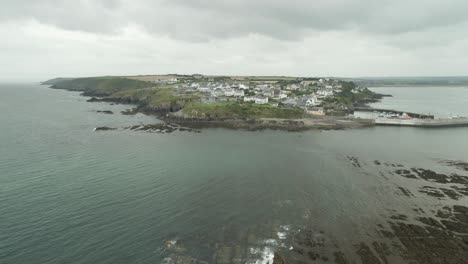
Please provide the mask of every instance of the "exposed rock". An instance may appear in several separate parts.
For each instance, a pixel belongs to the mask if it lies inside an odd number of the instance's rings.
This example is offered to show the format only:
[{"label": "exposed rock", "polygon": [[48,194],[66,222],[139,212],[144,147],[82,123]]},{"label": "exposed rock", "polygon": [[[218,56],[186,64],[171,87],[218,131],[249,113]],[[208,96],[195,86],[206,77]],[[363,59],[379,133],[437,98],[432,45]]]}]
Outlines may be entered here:
[{"label": "exposed rock", "polygon": [[440,192],[441,190],[445,195],[454,200],[457,200],[461,198],[463,196],[459,194],[455,191],[450,189],[443,188],[439,188]]},{"label": "exposed rock", "polygon": [[126,129],[134,131],[140,131],[158,133],[171,133],[175,131],[184,131],[191,132],[200,133],[200,131],[189,128],[180,127],[176,125],[172,124],[164,123],[159,123],[157,124],[137,125],[126,127],[124,128]]},{"label": "exposed rock", "polygon": [[97,127],[93,130],[96,131],[104,131],[115,130],[118,128],[104,127]]},{"label": "exposed rock", "polygon": [[398,220],[407,220],[408,218],[407,216],[402,214],[397,214],[399,215],[394,215],[390,217],[391,219]]},{"label": "exposed rock", "polygon": [[375,256],[370,248],[364,243],[360,243],[359,248],[356,253],[359,255],[362,261],[362,263],[371,264],[381,264],[380,260]]},{"label": "exposed rock", "polygon": [[402,193],[404,195],[408,197],[410,197],[414,195],[407,189],[402,187],[398,187],[398,188]]},{"label": "exposed rock", "polygon": [[95,97],[91,97],[93,98],[88,99],[87,102],[100,102],[103,100]]},{"label": "exposed rock", "polygon": [[450,177],[449,177],[446,175],[434,172],[434,171],[427,169],[423,169],[419,168],[421,169],[412,169],[419,177],[428,181],[440,183],[446,183],[450,182]]},{"label": "exposed rock", "polygon": [[193,258],[189,256],[181,255],[171,255],[171,256],[165,259],[164,264],[208,264],[208,262],[198,260]]},{"label": "exposed rock", "polygon": [[420,188],[420,192],[423,193],[424,193],[430,196],[438,198],[443,198],[446,196],[441,192],[437,189],[437,188],[429,186],[424,186]]},{"label": "exposed rock", "polygon": [[134,115],[138,113],[138,109],[136,108],[130,108],[132,109],[127,109],[123,111],[121,111],[121,114],[126,115]]},{"label": "exposed rock", "polygon": [[277,253],[275,253],[274,256],[273,263],[271,264],[288,264],[288,263],[285,259],[284,257]]},{"label": "exposed rock", "polygon": [[345,256],[342,252],[341,252],[338,251],[333,253],[334,257],[335,263],[340,264],[349,264],[350,262],[349,263]]},{"label": "exposed rock", "polygon": [[110,114],[114,114],[112,111],[108,110],[98,110],[95,112],[99,113]]},{"label": "exposed rock", "polygon": [[395,173],[399,175],[404,177],[413,179],[417,179],[417,177],[413,174],[412,173],[410,170],[404,169],[397,169],[399,170],[395,170]]},{"label": "exposed rock", "polygon": [[[426,263],[430,264],[443,263],[454,263],[452,264],[464,263],[468,257],[468,252],[466,247],[461,240],[454,237],[452,233],[444,229],[432,226],[437,224],[431,220],[427,222],[425,218],[424,221],[432,225],[430,226],[422,226],[413,224],[397,223],[391,223],[392,229],[395,235],[405,247],[403,254],[405,259],[416,261],[416,263]],[[455,223],[450,221],[451,227],[459,226]],[[442,220],[445,226],[444,220]]]},{"label": "exposed rock", "polygon": [[440,162],[450,166],[453,166],[461,170],[468,171],[468,162],[460,161],[455,161],[448,160]]},{"label": "exposed rock", "polygon": [[359,161],[356,157],[351,156],[347,156],[347,157],[351,162],[354,167],[361,167],[361,165]]}]

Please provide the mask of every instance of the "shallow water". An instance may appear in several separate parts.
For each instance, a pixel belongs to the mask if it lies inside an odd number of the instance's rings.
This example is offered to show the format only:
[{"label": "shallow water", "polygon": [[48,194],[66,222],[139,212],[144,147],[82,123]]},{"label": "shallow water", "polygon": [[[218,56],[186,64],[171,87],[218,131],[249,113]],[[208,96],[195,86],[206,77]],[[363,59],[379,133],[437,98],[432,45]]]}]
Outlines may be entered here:
[{"label": "shallow water", "polygon": [[[318,238],[324,236],[336,242],[344,253],[354,251],[352,244],[376,236],[369,226],[384,221],[394,210],[410,213],[413,207],[408,200],[395,194],[395,184],[404,180],[381,177],[373,160],[451,171],[436,162],[442,160],[466,160],[468,156],[467,128],[456,128],[431,130],[415,128],[381,127],[342,131],[314,131],[295,133],[272,131],[250,132],[208,128],[200,133],[179,132],[160,134],[126,131],[93,132],[93,128],[99,126],[119,127],[142,123],[159,122],[155,117],[141,115],[127,116],[118,113],[132,106],[89,103],[77,93],[51,89],[33,84],[1,84],[0,89],[0,217],[0,263],[160,263],[170,255],[184,255],[212,263],[214,254],[220,258],[226,250],[231,255],[242,256],[253,263],[271,258],[271,253],[278,248],[289,248],[293,233],[306,226],[313,230]],[[440,107],[442,115],[452,111],[468,114],[468,105],[453,103],[450,110]],[[382,107],[397,107],[401,99],[400,95],[382,101]],[[418,195],[418,205],[431,207],[434,201]],[[95,110],[113,110],[115,115],[97,114]],[[354,166],[349,157],[357,157],[361,166]],[[446,93],[436,93],[439,99]],[[461,98],[468,94],[464,89]]]}]

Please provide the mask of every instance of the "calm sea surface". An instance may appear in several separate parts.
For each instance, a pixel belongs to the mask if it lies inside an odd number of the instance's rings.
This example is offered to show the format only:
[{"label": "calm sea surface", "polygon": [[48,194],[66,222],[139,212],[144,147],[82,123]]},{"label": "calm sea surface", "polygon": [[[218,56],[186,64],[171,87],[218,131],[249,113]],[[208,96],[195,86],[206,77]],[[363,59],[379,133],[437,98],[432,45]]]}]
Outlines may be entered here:
[{"label": "calm sea surface", "polygon": [[[156,118],[142,115],[128,116],[118,113],[131,106],[89,103],[77,93],[52,89],[34,84],[0,84],[0,263],[161,263],[177,256],[188,256],[211,263],[221,249],[232,248],[232,255],[247,256],[245,262],[265,263],[275,248],[288,248],[289,232],[307,226],[339,244],[344,252],[353,251],[351,245],[375,235],[368,225],[384,221],[393,209],[410,214],[413,210],[407,199],[394,194],[396,182],[379,176],[374,160],[446,170],[437,160],[468,160],[468,128],[433,129],[385,127],[338,131],[290,133],[275,131],[254,132],[210,129],[197,133],[179,132],[164,134],[124,131],[93,132],[93,128],[99,126],[119,127],[136,124],[158,122]],[[468,115],[468,88],[439,87],[373,88],[377,91],[394,95],[375,106],[411,111],[428,112],[442,116],[453,114]],[[422,196],[416,198],[421,206],[431,207],[430,201]],[[349,157],[357,157],[363,168],[354,167]],[[113,110],[114,115],[99,114],[96,110]]]},{"label": "calm sea surface", "polygon": [[384,94],[389,94],[393,96],[386,98],[380,102],[372,105],[374,108],[392,109],[427,114],[435,115],[436,118],[445,118],[456,115],[468,117],[468,87],[447,86],[443,87],[429,86],[431,87],[421,86],[403,87],[383,87],[371,88],[373,91]]}]

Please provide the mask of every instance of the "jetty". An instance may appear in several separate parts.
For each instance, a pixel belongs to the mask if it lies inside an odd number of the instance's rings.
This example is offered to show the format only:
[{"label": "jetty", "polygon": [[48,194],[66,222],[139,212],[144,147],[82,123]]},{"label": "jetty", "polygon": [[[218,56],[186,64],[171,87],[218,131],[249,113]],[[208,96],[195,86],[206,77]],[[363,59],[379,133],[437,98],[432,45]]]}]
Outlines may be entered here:
[{"label": "jetty", "polygon": [[434,115],[426,114],[415,113],[403,111],[388,109],[384,109],[365,107],[356,107],[355,106],[354,111],[366,112],[370,112],[375,113],[373,112],[392,114],[401,116],[405,114],[413,118],[422,119],[434,119]]},{"label": "jetty", "polygon": [[436,128],[447,127],[468,126],[468,118],[461,118],[439,119],[410,119],[388,118],[376,118],[375,121],[375,125],[390,126],[400,126],[421,127]]}]

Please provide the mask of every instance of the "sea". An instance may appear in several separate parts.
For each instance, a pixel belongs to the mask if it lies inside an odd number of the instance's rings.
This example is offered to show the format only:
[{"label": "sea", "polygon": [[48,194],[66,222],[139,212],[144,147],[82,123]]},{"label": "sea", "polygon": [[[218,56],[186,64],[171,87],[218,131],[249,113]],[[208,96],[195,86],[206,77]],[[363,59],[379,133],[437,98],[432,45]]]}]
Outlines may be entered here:
[{"label": "sea", "polygon": [[[468,127],[430,129],[403,127],[376,127],[346,130],[293,132],[204,129],[200,133],[176,132],[165,134],[132,131],[123,129],[112,131],[93,131],[99,126],[120,127],[161,122],[155,117],[143,115],[124,115],[120,112],[133,106],[99,102],[91,103],[77,92],[58,90],[37,84],[0,84],[0,263],[113,263],[271,263],[275,251],[293,251],[294,236],[306,228],[312,237],[339,249],[351,258],[356,252],[355,244],[372,240],[377,234],[373,226],[385,222],[395,211],[411,214],[415,205],[429,209],[442,203],[416,192],[413,200],[398,194],[397,186],[411,184],[379,169],[375,161],[426,168],[449,173],[454,169],[440,164],[442,160],[468,160]],[[452,115],[468,116],[468,87],[375,87],[373,91],[393,95],[372,106],[376,107],[434,114],[441,117]],[[110,109],[114,114],[97,112]],[[322,258],[316,263],[331,263]],[[468,203],[462,199],[458,203]]]}]

